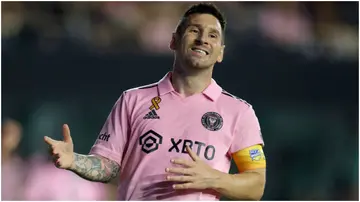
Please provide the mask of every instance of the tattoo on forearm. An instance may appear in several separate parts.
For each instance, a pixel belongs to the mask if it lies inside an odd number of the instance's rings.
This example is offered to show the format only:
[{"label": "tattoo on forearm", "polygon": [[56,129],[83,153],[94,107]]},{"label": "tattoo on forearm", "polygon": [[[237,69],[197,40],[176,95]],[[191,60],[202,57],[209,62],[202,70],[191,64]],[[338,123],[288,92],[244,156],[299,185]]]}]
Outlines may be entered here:
[{"label": "tattoo on forearm", "polygon": [[72,169],[70,170],[72,170],[81,177],[88,180],[92,181],[101,182],[108,182],[112,179],[118,174],[119,170],[119,166],[117,163],[107,159],[95,156],[90,155],[85,155],[75,154],[74,165]]}]

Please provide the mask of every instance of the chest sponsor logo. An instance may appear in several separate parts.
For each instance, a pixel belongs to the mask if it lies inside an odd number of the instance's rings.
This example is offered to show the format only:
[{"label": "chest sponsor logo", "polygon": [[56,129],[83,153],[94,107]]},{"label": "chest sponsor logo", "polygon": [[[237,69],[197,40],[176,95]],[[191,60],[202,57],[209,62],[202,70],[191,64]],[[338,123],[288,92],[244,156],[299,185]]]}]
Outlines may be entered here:
[{"label": "chest sponsor logo", "polygon": [[198,141],[194,141],[186,139],[179,139],[177,140],[173,138],[171,138],[172,147],[167,151],[171,152],[182,153],[187,153],[186,148],[186,146],[188,146],[192,149],[190,150],[196,151],[197,155],[201,157],[202,155],[205,159],[209,160],[213,160],[215,156],[216,150],[214,146],[212,145],[206,145],[205,143]]},{"label": "chest sponsor logo", "polygon": [[[214,159],[216,154],[216,150],[215,146],[211,145],[206,145],[208,144],[198,141],[197,141],[186,139],[179,139],[172,138],[167,140],[171,143],[171,145],[167,151],[170,153],[187,153],[186,148],[186,146],[189,146],[192,150],[196,152],[198,156],[203,157],[209,161]],[[158,150],[161,146],[163,142],[163,137],[159,134],[153,130],[149,130],[149,131],[145,133],[139,137],[139,144],[141,147],[141,149],[144,153],[149,154]]]},{"label": "chest sponsor logo", "polygon": [[151,130],[140,136],[139,141],[142,151],[148,154],[157,150],[162,143],[162,141],[163,137],[159,134],[152,130]]}]

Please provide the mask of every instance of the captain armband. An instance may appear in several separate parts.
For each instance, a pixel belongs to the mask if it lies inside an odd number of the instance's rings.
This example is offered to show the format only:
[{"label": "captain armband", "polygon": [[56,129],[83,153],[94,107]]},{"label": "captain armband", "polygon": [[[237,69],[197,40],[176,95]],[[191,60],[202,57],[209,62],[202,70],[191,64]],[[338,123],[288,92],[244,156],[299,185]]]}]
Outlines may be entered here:
[{"label": "captain armband", "polygon": [[232,157],[234,160],[240,173],[246,171],[255,169],[266,168],[266,161],[264,153],[261,145],[256,145],[252,146],[232,154]]}]

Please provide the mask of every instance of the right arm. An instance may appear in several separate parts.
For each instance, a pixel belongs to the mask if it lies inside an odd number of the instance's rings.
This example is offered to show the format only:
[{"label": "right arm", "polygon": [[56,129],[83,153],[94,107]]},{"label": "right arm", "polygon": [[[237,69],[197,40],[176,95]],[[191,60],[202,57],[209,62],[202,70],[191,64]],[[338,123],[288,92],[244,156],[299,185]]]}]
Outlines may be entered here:
[{"label": "right arm", "polygon": [[87,180],[117,184],[117,175],[119,172],[123,154],[129,132],[130,125],[128,121],[129,117],[128,112],[127,105],[125,101],[125,92],[118,100],[113,107],[99,135],[91,149],[89,155],[82,155],[74,153],[74,160],[70,168],[70,169],[81,177]]},{"label": "right arm", "polygon": [[46,136],[43,138],[48,145],[55,164],[59,168],[70,170],[86,180],[105,183],[109,182],[116,177],[119,172],[124,147],[127,142],[127,138],[129,131],[129,127],[127,110],[124,99],[124,96],[121,96],[114,106],[100,133],[100,134],[90,152],[90,155],[83,155],[75,153],[72,139],[70,135],[70,130],[67,124],[64,124],[63,131],[64,140],[60,141],[54,140]]},{"label": "right arm", "polygon": [[83,155],[75,153],[74,154],[74,160],[70,168],[69,169],[81,177],[87,180],[98,182],[108,183],[109,182],[116,177],[120,169],[120,166],[114,161],[107,159],[107,158],[95,155]]}]

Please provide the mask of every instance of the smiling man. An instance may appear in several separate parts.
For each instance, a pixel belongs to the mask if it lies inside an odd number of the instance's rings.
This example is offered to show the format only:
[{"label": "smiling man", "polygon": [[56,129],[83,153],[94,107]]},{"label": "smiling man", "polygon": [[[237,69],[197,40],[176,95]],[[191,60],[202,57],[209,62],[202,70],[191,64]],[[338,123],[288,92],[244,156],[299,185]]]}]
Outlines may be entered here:
[{"label": "smiling man", "polygon": [[[224,91],[212,78],[214,64],[222,62],[224,53],[224,35],[226,23],[223,16],[213,4],[196,4],[186,11],[171,39],[170,48],[174,51],[175,57],[173,71],[168,73],[157,83],[125,91],[116,102],[88,156],[74,153],[73,144],[68,126],[64,125],[63,130],[64,140],[60,142],[45,136],[45,141],[50,145],[50,149],[57,167],[70,170],[82,177],[92,181],[109,182],[118,175],[119,189],[118,200],[219,200],[221,196],[239,200],[260,200],[263,194],[265,183],[265,158],[262,148],[264,143],[261,135],[259,123],[252,106],[240,99]],[[240,173],[232,175],[228,173],[232,158],[236,164]]]}]

